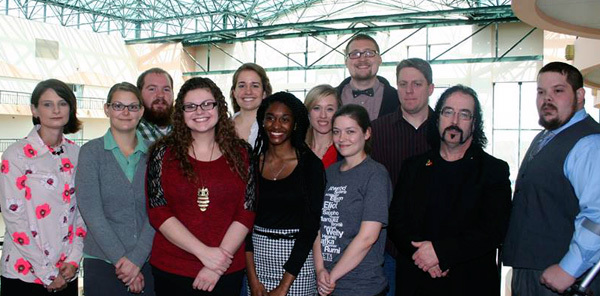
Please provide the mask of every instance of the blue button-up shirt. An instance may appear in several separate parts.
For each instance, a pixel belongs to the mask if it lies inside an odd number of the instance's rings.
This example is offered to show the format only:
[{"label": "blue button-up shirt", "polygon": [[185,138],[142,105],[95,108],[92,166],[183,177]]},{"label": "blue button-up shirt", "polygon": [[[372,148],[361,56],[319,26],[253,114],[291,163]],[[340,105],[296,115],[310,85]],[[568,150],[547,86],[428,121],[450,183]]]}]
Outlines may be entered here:
[{"label": "blue button-up shirt", "polygon": [[[578,277],[600,260],[600,236],[582,226],[583,220],[588,219],[592,222],[600,224],[600,134],[595,134],[584,137],[578,141],[568,154],[563,167],[564,174],[570,182],[579,201],[580,212],[575,219],[575,230],[571,240],[569,250],[565,255],[559,264],[561,268],[574,277]],[[557,129],[551,132],[556,135],[576,123],[586,118],[588,114],[583,109],[576,112],[572,118],[564,125]]]}]

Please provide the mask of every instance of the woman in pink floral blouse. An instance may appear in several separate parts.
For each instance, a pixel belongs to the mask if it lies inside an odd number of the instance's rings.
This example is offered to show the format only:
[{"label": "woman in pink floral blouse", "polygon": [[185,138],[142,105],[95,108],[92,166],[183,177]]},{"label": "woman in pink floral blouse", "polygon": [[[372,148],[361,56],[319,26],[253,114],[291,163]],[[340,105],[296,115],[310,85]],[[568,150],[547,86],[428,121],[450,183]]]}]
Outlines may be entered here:
[{"label": "woman in pink floral blouse", "polygon": [[55,79],[49,79],[38,84],[32,93],[31,102],[34,127],[27,137],[8,147],[2,156],[0,179],[0,205],[6,228],[2,258],[1,295],[77,295],[77,271],[82,254],[83,240],[86,230],[78,210],[75,197],[74,174],[78,156],[79,148],[75,143],[65,138],[64,134],[78,132],[81,124],[76,115],[76,99],[73,93],[65,83]]}]

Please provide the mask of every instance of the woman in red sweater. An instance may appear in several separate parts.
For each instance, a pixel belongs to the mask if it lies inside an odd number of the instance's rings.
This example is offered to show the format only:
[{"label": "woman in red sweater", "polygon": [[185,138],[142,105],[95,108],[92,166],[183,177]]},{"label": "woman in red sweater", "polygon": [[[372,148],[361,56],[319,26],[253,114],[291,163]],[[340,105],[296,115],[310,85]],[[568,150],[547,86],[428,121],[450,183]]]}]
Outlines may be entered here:
[{"label": "woman in red sweater", "polygon": [[254,200],[254,193],[249,164],[249,145],[236,135],[235,129],[227,113],[227,104],[221,91],[209,78],[191,78],[182,86],[175,103],[172,132],[160,140],[151,149],[147,177],[147,192],[150,223],[157,229],[152,248],[150,262],[153,268],[156,295],[239,295],[243,273],[245,267],[243,241],[254,220],[254,213],[249,210]]}]

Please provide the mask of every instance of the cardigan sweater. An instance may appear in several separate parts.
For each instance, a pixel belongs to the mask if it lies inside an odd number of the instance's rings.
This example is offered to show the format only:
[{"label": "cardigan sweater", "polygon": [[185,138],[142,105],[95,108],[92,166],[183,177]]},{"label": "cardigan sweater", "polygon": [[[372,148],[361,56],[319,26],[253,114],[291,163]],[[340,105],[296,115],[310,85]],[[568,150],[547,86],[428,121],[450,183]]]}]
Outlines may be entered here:
[{"label": "cardigan sweater", "polygon": [[79,210],[89,230],[84,242],[84,253],[116,264],[119,259],[124,256],[136,265],[141,268],[149,256],[155,231],[149,223],[147,212],[144,188],[147,157],[146,152],[141,156],[132,182],[129,181],[113,154],[111,150],[104,149],[104,138],[97,138],[83,145],[79,157],[79,166],[76,173],[75,181],[78,188]]}]

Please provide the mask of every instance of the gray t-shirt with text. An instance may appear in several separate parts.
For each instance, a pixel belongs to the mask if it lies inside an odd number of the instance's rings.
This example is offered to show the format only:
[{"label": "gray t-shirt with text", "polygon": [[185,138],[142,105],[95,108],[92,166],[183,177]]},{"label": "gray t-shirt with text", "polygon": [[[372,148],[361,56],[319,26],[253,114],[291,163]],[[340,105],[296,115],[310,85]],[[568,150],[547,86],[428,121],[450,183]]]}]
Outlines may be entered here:
[{"label": "gray t-shirt with text", "polygon": [[[347,247],[359,232],[362,221],[369,221],[381,222],[385,228],[388,221],[388,210],[392,194],[391,182],[387,171],[384,166],[367,157],[362,163],[347,171],[340,172],[341,161],[334,164],[327,169],[327,182],[321,219],[321,246],[325,267],[329,272],[338,263]],[[386,237],[386,229],[382,228],[378,239],[358,266],[337,281],[334,295],[341,295],[370,296],[382,291],[388,284],[383,270],[384,252]]]}]

